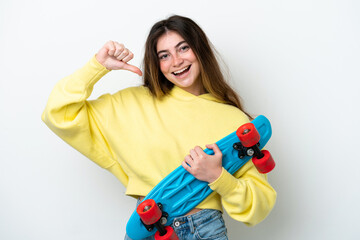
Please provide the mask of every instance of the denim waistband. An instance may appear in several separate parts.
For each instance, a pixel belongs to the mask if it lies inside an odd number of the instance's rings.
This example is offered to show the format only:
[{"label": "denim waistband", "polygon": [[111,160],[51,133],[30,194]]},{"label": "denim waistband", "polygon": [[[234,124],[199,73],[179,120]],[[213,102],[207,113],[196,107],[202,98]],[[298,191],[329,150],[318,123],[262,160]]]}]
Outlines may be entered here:
[{"label": "denim waistband", "polygon": [[[173,225],[178,228],[179,227],[184,224],[190,222],[197,225],[207,221],[207,219],[215,217],[220,215],[222,218],[222,212],[218,210],[214,209],[201,209],[200,211],[190,215],[186,215],[178,217],[175,218],[172,224]],[[138,198],[136,206],[138,206],[141,202]]]},{"label": "denim waistband", "polygon": [[[187,216],[183,216],[175,218],[172,224],[174,228],[180,229],[188,226],[192,226],[195,227],[202,224],[207,222],[209,219],[214,218],[218,216],[221,216],[222,214],[219,210],[209,209],[202,209],[202,210],[193,214]],[[191,229],[192,231],[193,233],[193,229]]]}]

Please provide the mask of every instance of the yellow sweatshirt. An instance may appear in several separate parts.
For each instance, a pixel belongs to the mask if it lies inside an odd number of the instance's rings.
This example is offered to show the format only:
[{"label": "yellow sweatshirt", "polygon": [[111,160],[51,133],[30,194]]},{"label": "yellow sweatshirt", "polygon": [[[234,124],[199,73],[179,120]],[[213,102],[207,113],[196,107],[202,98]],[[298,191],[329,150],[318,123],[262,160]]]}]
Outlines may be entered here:
[{"label": "yellow sweatshirt", "polygon": [[[161,99],[154,98],[144,86],[127,88],[112,95],[106,94],[95,100],[87,100],[91,93],[96,82],[109,71],[93,57],[86,65],[71,75],[58,82],[51,93],[46,107],[42,115],[42,119],[50,129],[65,141],[90,159],[116,176],[126,186],[126,194],[134,197],[139,196],[144,196],[169,173],[179,166],[191,148],[198,146],[205,148],[206,144],[214,143],[237,129],[242,124],[249,121],[245,114],[235,107],[221,103],[210,94],[195,96],[175,86],[169,95]],[[230,216],[249,225],[257,224],[267,216],[275,204],[276,193],[267,181],[266,176],[258,173],[251,160],[233,176],[224,169],[220,177],[214,182],[209,185],[214,192],[197,207],[222,210],[222,205]]]}]

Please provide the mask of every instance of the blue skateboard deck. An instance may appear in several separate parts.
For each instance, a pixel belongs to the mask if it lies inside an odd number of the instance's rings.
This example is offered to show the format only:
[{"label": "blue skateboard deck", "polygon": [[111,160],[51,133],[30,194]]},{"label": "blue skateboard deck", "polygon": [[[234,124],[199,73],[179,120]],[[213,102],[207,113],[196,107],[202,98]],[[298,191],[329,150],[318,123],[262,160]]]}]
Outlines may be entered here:
[{"label": "blue skateboard deck", "polygon": [[[197,179],[189,173],[181,166],[180,166],[168,175],[150,191],[143,201],[147,199],[152,199],[157,203],[161,203],[163,208],[162,211],[168,213],[168,216],[166,226],[170,225],[176,217],[183,216],[198,205],[213,192],[208,185],[208,183]],[[238,151],[232,146],[240,141],[235,131],[217,142],[216,143],[223,154],[222,165],[229,173],[233,174],[243,166],[247,162],[252,158],[246,155],[244,158],[239,158]],[[126,229],[127,234],[131,239],[138,240],[154,235],[157,230],[155,227],[152,231],[148,231],[142,222],[139,216],[135,209],[127,224]],[[269,120],[264,116],[260,115],[252,121],[260,135],[259,147],[260,149],[264,147],[272,135],[272,130]],[[211,149],[205,149],[204,152],[210,155],[215,154]]]}]

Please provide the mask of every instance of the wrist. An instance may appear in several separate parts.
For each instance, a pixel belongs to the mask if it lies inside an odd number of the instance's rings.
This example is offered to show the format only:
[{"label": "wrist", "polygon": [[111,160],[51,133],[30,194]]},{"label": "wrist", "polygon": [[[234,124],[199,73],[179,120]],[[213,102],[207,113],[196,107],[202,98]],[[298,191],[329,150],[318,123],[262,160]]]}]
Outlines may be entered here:
[{"label": "wrist", "polygon": [[105,60],[103,58],[99,57],[99,54],[95,54],[95,57],[96,61],[104,67],[106,68],[105,64]]},{"label": "wrist", "polygon": [[95,59],[97,64],[100,65],[100,66],[108,71],[112,71],[112,69],[110,67],[109,68],[105,62],[105,60],[99,57],[98,58],[98,54],[95,54],[94,59]]},{"label": "wrist", "polygon": [[217,179],[219,179],[222,174],[223,170],[222,166],[221,168],[217,169],[214,173],[212,177],[209,179],[208,183],[211,184],[217,181]]}]

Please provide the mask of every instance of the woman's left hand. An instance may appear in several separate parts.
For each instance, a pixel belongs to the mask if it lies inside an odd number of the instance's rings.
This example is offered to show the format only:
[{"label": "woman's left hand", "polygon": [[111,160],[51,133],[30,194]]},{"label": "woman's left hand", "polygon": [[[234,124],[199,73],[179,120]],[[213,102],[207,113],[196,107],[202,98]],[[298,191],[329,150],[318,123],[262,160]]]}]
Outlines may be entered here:
[{"label": "woman's left hand", "polygon": [[186,156],[184,161],[182,162],[182,166],[191,174],[199,180],[208,182],[210,183],[214,181],[221,175],[222,171],[222,153],[215,143],[206,145],[207,148],[214,151],[214,155],[209,155],[205,153],[201,147],[197,146],[193,149],[190,150],[190,154]]}]

